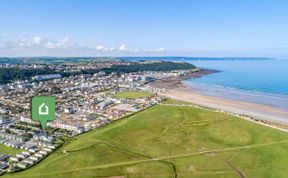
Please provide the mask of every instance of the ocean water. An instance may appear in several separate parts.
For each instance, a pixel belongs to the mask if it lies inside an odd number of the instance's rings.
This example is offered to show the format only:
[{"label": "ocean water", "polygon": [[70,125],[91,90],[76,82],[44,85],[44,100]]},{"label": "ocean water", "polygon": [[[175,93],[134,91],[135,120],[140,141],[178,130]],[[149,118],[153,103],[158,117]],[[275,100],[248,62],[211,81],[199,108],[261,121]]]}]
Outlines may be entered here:
[{"label": "ocean water", "polygon": [[199,67],[219,70],[220,72],[215,74],[207,75],[197,79],[190,79],[184,82],[201,93],[216,96],[218,96],[261,104],[265,104],[284,109],[288,111],[288,60],[279,60],[255,59],[247,60],[223,59],[207,60],[203,59],[199,60],[191,59],[193,60],[184,60]]}]

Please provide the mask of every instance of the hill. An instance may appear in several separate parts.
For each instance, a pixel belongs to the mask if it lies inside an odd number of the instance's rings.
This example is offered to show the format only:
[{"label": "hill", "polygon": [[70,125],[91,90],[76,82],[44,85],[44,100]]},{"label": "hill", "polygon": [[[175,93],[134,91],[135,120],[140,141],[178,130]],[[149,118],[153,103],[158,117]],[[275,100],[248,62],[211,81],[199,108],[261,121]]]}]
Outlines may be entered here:
[{"label": "hill", "polygon": [[128,65],[113,65],[109,68],[104,69],[105,72],[128,73],[132,72],[147,71],[162,71],[181,70],[189,70],[197,68],[192,64],[185,62],[176,62],[162,61],[160,62],[142,63],[143,64],[136,63]]}]

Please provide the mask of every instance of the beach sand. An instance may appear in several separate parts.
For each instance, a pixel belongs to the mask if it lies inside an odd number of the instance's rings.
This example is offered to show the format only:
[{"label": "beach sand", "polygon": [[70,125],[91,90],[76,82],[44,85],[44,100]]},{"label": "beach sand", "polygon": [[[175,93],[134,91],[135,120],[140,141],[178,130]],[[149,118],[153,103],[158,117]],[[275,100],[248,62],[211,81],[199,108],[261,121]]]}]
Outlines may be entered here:
[{"label": "beach sand", "polygon": [[184,84],[176,78],[177,79],[164,80],[156,82],[149,84],[154,87],[166,89],[165,95],[173,99],[189,102],[198,105],[216,109],[220,110],[224,112],[232,113],[236,115],[240,115],[251,119],[254,121],[261,122],[269,125],[273,125],[279,127],[287,129],[288,127],[288,112],[279,108],[273,107],[268,105],[251,103],[247,102],[240,101],[237,100],[205,95],[199,92]]}]

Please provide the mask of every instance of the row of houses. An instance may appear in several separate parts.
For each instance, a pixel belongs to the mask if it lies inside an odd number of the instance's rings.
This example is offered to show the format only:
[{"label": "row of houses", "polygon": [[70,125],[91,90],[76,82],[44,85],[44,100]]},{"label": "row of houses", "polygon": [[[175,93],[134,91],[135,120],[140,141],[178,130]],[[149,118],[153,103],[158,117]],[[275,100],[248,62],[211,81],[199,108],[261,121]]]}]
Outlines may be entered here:
[{"label": "row of houses", "polygon": [[9,166],[9,160],[10,156],[6,154],[0,154],[0,175],[1,177],[1,172],[4,172]]},{"label": "row of houses", "polygon": [[15,165],[16,168],[25,169],[30,166],[34,165],[35,164],[39,161],[43,159],[45,157],[51,152],[55,149],[55,146],[53,145],[49,145],[51,146],[43,147],[41,149],[37,148],[33,149],[29,149],[28,151],[24,151],[20,153],[15,156],[11,157],[10,158],[9,160],[14,163],[15,163],[16,167]]},{"label": "row of houses", "polygon": [[5,138],[10,140],[21,141],[23,142],[25,140],[20,136],[19,138],[19,135],[7,133],[4,132],[0,132],[0,138]]}]

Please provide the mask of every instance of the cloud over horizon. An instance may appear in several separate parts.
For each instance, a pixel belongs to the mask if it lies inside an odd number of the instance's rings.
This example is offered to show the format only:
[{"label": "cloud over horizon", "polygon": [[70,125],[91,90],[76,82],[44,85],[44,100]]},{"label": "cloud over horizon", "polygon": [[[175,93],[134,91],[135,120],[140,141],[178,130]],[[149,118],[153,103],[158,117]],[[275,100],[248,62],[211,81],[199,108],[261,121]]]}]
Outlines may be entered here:
[{"label": "cloud over horizon", "polygon": [[215,50],[211,51],[195,49],[196,50],[175,50],[171,49],[167,50],[162,47],[156,48],[132,48],[126,44],[121,43],[116,46],[106,46],[102,44],[87,45],[79,43],[68,37],[64,37],[57,39],[50,39],[38,36],[28,37],[23,37],[15,40],[11,40],[5,37],[0,36],[0,57],[25,57],[48,56],[70,57],[81,56],[93,56],[97,57],[102,56],[172,56],[207,57],[277,57],[284,58],[281,56],[287,56],[287,54],[280,51],[274,50],[274,52],[269,51],[264,49],[244,50],[245,52],[242,50],[225,50],[227,51]]},{"label": "cloud over horizon", "polygon": [[122,44],[118,47],[110,46],[112,47],[107,47],[100,44],[94,45],[96,46],[83,45],[74,41],[68,37],[64,37],[56,40],[45,38],[38,36],[32,37],[24,37],[17,40],[9,40],[3,37],[0,37],[0,56],[66,56],[77,55],[84,56],[111,55],[138,55],[138,53],[141,55],[157,53],[161,53],[165,51],[163,47],[158,48],[154,49],[147,48],[147,49],[128,48],[126,44]]}]

